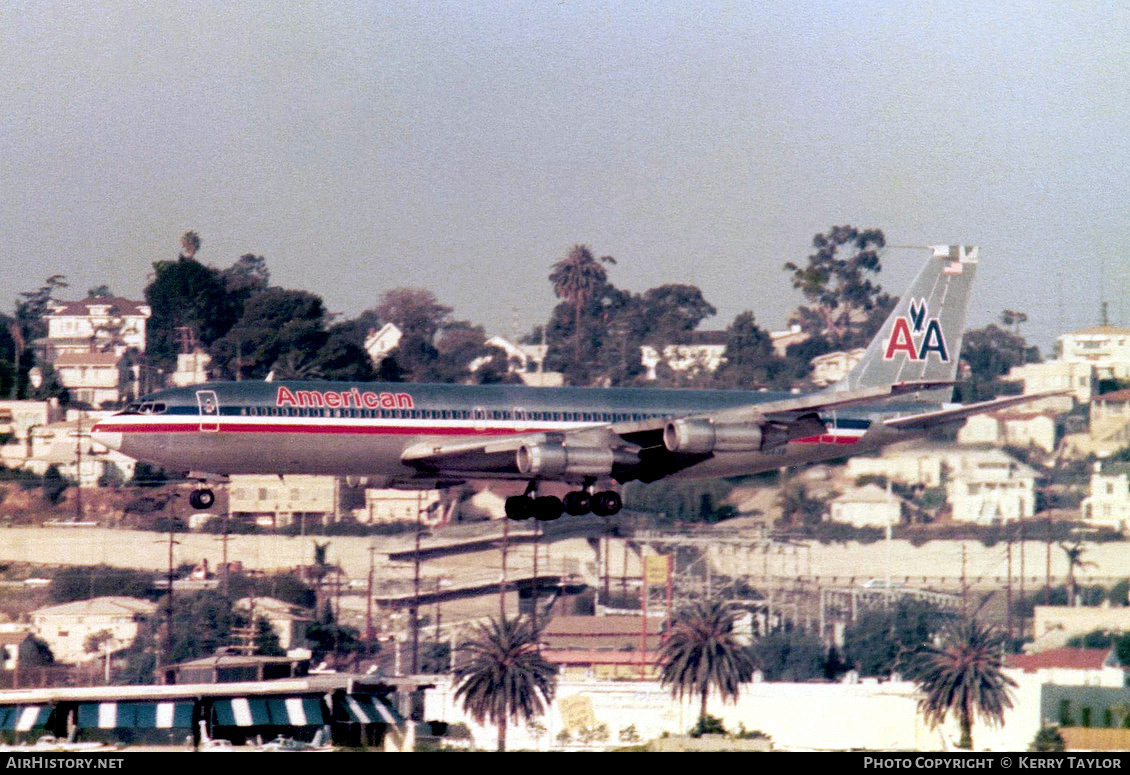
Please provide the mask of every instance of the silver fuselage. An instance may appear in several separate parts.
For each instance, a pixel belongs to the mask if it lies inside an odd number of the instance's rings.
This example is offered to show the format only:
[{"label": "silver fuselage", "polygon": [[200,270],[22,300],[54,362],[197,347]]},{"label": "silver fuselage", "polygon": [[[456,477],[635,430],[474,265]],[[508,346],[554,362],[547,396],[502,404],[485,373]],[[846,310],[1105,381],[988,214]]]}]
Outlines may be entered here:
[{"label": "silver fuselage", "polygon": [[[511,470],[479,471],[476,478],[459,472],[427,471],[402,463],[402,455],[409,446],[433,439],[447,444],[541,433],[549,434],[657,419],[683,417],[795,397],[789,394],[746,391],[668,390],[617,388],[545,388],[414,384],[303,382],[231,382],[165,390],[146,396],[131,409],[99,421],[93,429],[94,439],[129,456],[171,470],[223,475],[261,473],[355,476],[394,486],[475,478],[530,479]],[[788,466],[858,454],[913,435],[882,427],[881,419],[923,410],[922,404],[822,412],[826,433],[794,440],[768,452],[715,453],[676,472],[672,476],[701,478],[745,475]]]}]

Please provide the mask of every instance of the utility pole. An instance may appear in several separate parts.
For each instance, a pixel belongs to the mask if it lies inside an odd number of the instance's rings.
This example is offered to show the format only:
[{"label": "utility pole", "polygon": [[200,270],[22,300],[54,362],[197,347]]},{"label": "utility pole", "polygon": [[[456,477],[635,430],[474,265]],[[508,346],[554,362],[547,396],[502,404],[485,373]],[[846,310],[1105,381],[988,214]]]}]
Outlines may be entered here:
[{"label": "utility pole", "polygon": [[961,545],[962,554],[961,565],[961,609],[963,618],[967,617],[967,606],[968,590],[966,569],[967,563],[966,546],[964,540]]},{"label": "utility pole", "polygon": [[507,587],[507,561],[509,530],[509,517],[503,519],[503,533],[501,549],[501,570],[499,603],[500,607],[500,618],[505,621],[506,615],[506,606],[505,602]]},{"label": "utility pole", "polygon": [[367,585],[366,618],[366,634],[365,636],[367,649],[371,649],[374,636],[374,632],[372,616],[373,586],[375,544],[371,541],[368,549],[370,558]]},{"label": "utility pole", "polygon": [[1020,550],[1020,575],[1019,598],[1021,602],[1019,613],[1019,619],[1018,636],[1022,641],[1025,636],[1026,605],[1025,588],[1025,575],[1026,571],[1025,560],[1025,537],[1024,522],[1022,518],[1018,523]]},{"label": "utility pole", "polygon": [[[535,520],[534,528],[535,526],[533,545],[533,592],[531,613],[533,629],[537,633],[538,623],[538,596],[539,592],[538,577],[538,562],[540,527],[540,522]],[[538,648],[540,651],[540,640],[539,638]]]},{"label": "utility pole", "polygon": [[76,446],[75,451],[76,463],[75,480],[76,488],[75,505],[76,509],[75,518],[75,522],[83,522],[82,485],[82,410],[80,409],[77,414],[76,425]]},{"label": "utility pole", "polygon": [[422,529],[422,493],[417,490],[417,519],[415,539],[414,566],[413,599],[410,610],[411,656],[411,673],[415,676],[419,671],[419,635],[418,631],[419,621],[420,573],[420,549]]},{"label": "utility pole", "polygon": [[1012,617],[1013,600],[1012,591],[1012,536],[1011,531],[1006,544],[1006,554],[1007,558],[1006,567],[1007,576],[1006,581],[1006,632],[1009,639],[1013,638]]},{"label": "utility pole", "polygon": [[175,536],[177,510],[175,506],[178,493],[174,493],[169,500],[169,513],[168,563],[167,615],[167,623],[165,643],[165,664],[172,664],[173,639],[174,603],[174,553],[173,548],[176,543]]}]

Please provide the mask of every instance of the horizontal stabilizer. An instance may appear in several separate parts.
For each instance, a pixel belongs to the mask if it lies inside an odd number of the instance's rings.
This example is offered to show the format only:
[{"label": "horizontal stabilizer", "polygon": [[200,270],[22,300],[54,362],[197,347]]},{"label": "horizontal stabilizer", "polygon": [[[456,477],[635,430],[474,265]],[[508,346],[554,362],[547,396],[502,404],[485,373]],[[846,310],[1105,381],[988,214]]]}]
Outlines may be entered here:
[{"label": "horizontal stabilizer", "polygon": [[965,419],[974,415],[1036,401],[1045,398],[1069,394],[1070,390],[1057,390],[1026,395],[1012,396],[903,417],[885,420],[884,425],[888,427],[907,430],[928,428],[955,421]]}]

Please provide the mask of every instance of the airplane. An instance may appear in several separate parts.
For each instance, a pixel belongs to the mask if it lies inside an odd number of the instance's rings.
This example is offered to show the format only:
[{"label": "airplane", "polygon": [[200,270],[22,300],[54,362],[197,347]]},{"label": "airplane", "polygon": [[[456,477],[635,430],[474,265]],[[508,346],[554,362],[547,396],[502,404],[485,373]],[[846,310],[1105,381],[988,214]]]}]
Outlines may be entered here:
[{"label": "airplane", "polygon": [[[508,518],[551,520],[567,514],[610,517],[624,505],[613,484],[671,478],[733,477],[874,451],[890,443],[923,436],[932,428],[1044,396],[1012,396],[963,406],[946,404],[956,375],[971,286],[979,262],[978,247],[937,246],[857,363],[842,381],[811,395],[744,390],[681,390],[634,388],[535,388],[522,386],[294,381],[209,383],[154,392],[95,424],[91,434],[95,442],[170,470],[189,471],[203,483],[234,474],[322,474],[361,478],[371,486],[426,489],[482,478],[526,482],[525,493],[505,499]],[[203,485],[188,498],[194,509],[208,509],[215,493]],[[572,489],[562,498],[537,493],[546,483],[564,483]]]}]

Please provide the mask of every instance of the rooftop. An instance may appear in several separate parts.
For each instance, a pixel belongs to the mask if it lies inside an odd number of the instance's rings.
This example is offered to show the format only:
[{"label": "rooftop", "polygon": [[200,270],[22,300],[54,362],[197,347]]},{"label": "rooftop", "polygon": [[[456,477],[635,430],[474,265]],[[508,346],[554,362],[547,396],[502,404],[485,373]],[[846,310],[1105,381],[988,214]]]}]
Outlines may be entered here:
[{"label": "rooftop", "polygon": [[47,317],[60,316],[86,316],[93,315],[91,308],[100,308],[109,307],[112,314],[119,315],[140,315],[148,318],[151,313],[150,308],[143,302],[130,300],[120,297],[89,297],[79,301],[57,301]]},{"label": "rooftop", "polygon": [[152,615],[158,609],[156,604],[143,599],[121,596],[107,596],[77,601],[39,608],[33,611],[33,615],[48,615],[52,616],[61,615],[121,615],[130,616],[136,614]]},{"label": "rooftop", "polygon": [[1061,669],[1098,670],[1103,668],[1110,653],[1110,649],[1078,648],[1057,648],[1031,654],[1006,654],[1006,666],[1019,669],[1025,672],[1034,672],[1041,669]]}]

